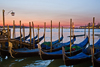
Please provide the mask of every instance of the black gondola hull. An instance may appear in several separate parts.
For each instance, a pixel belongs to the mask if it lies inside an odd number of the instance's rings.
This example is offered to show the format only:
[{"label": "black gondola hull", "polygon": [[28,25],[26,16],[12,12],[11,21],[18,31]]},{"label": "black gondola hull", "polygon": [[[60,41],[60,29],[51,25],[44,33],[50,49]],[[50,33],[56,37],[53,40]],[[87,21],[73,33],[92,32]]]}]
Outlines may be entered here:
[{"label": "black gondola hull", "polygon": [[[40,59],[44,60],[57,59],[62,59],[63,55],[64,54],[51,54],[53,55],[49,54],[44,54],[46,53],[42,51],[41,54],[42,52],[41,56],[42,58]],[[82,49],[79,50],[71,53],[71,56],[74,56],[75,55],[83,51],[82,50]],[[69,52],[65,54],[68,56],[70,56],[70,53]]]},{"label": "black gondola hull", "polygon": [[17,52],[13,53],[13,55],[15,58],[26,57],[30,57],[39,56],[39,53],[37,52],[33,52],[27,53],[29,52],[24,53],[20,52],[22,53],[19,52],[15,53]]}]

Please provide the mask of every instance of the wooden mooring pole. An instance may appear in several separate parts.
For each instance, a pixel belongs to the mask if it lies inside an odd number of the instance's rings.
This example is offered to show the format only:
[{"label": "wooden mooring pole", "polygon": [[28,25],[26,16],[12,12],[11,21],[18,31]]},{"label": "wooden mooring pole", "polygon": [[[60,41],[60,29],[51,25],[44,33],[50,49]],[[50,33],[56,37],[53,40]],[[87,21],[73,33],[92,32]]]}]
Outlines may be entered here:
[{"label": "wooden mooring pole", "polygon": [[88,32],[89,44],[90,46],[90,22],[88,25]]},{"label": "wooden mooring pole", "polygon": [[72,24],[73,32],[72,30],[73,38],[73,45],[74,43],[74,21]]},{"label": "wooden mooring pole", "polygon": [[38,26],[38,43],[39,41],[39,24]]},{"label": "wooden mooring pole", "polygon": [[51,50],[50,50],[52,53],[52,19],[51,22]]},{"label": "wooden mooring pole", "polygon": [[[32,21],[33,31],[33,38],[34,38],[34,27],[34,23]],[[33,49],[35,49],[35,39],[34,39],[33,40]]]},{"label": "wooden mooring pole", "polygon": [[13,35],[12,37],[14,40],[15,36],[15,20],[13,20]]},{"label": "wooden mooring pole", "polygon": [[72,19],[70,19],[70,57],[71,55],[71,33],[72,23]]},{"label": "wooden mooring pole", "polygon": [[[20,43],[22,41],[21,38],[21,19],[20,22]],[[20,45],[20,49],[22,47],[21,43]]]},{"label": "wooden mooring pole", "polygon": [[93,63],[94,53],[94,29],[95,17],[93,17],[93,48],[92,59],[93,67],[94,67],[94,61]]},{"label": "wooden mooring pole", "polygon": [[25,28],[23,23],[23,37],[25,43]]},{"label": "wooden mooring pole", "polygon": [[59,26],[58,31],[59,43],[60,41],[60,23],[59,21]]},{"label": "wooden mooring pole", "polygon": [[45,37],[46,25],[46,21],[44,24],[44,43],[45,41]]},{"label": "wooden mooring pole", "polygon": [[85,24],[84,31],[84,39],[86,35],[86,26]]},{"label": "wooden mooring pole", "polygon": [[30,49],[31,47],[31,22],[29,22],[29,26],[30,32]]},{"label": "wooden mooring pole", "polygon": [[3,10],[3,29],[5,29],[5,16],[4,13],[5,15],[5,10]]}]

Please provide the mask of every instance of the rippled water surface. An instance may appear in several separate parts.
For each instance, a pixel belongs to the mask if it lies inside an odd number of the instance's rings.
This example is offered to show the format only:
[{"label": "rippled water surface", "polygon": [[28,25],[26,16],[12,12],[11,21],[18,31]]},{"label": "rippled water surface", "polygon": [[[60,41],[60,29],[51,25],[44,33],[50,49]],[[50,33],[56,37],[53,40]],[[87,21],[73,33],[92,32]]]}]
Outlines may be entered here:
[{"label": "rippled water surface", "polygon": [[[0,59],[0,67],[66,67],[66,65],[64,65],[64,61],[62,59],[58,59],[54,60],[55,59],[49,60],[41,60],[39,56],[35,57],[31,57],[19,58],[13,58],[9,57],[9,59],[7,56],[3,58],[1,56]],[[70,29],[63,29],[63,32],[64,38],[62,42],[66,42],[70,40],[70,38],[66,36],[69,36],[70,34]],[[68,66],[71,67],[92,67],[92,66],[90,62],[86,62],[76,65]],[[52,30],[53,34],[52,32],[52,36],[53,40],[52,38],[53,41],[58,39],[58,29],[54,29]],[[75,35],[84,34],[84,29],[77,29],[73,30],[76,31],[74,33]],[[50,29],[46,29],[46,39],[44,40],[49,41],[50,41]],[[84,41],[84,36],[80,37],[77,37],[75,43],[77,43],[77,44],[81,42],[83,39]],[[39,36],[40,38],[43,34],[44,33],[44,29],[40,29],[39,32]],[[93,41],[92,40],[92,28],[90,31],[91,36],[90,34],[90,43],[91,45]],[[16,37],[19,36],[20,36],[19,33],[19,28],[17,28],[16,31]],[[25,35],[28,35],[29,33],[29,28],[26,28],[25,31]],[[95,32],[93,33],[98,34],[100,33],[100,29],[95,29]],[[95,42],[100,38],[97,36],[94,37],[95,41],[93,42]],[[35,29],[35,36],[38,32],[37,29]],[[88,36],[88,30],[87,28],[86,33]],[[43,40],[40,42],[40,44],[45,41]],[[13,29],[10,30],[13,31]]]}]

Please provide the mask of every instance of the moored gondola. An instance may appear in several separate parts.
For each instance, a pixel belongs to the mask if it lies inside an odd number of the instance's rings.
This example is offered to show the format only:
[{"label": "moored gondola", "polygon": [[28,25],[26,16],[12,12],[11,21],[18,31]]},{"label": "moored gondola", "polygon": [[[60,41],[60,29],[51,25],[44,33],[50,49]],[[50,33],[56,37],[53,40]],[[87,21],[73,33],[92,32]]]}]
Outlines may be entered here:
[{"label": "moored gondola", "polygon": [[[64,47],[65,46],[69,47],[70,45],[70,41],[63,43],[58,43],[54,45],[53,44],[52,52],[57,51],[62,49],[62,45]],[[50,52],[50,49],[41,49],[45,52]],[[71,41],[72,45],[76,39],[76,37],[74,37]]]},{"label": "moored gondola", "polygon": [[[63,52],[63,56],[64,58],[63,59],[66,66],[79,64],[87,61],[91,61],[91,57],[92,57],[91,53],[92,45],[90,45],[90,46],[84,49],[83,50],[82,52],[77,54],[77,55],[69,57],[66,55],[64,51]],[[100,50],[100,49],[97,49],[97,46],[100,46],[100,39],[94,44],[95,50],[94,56],[95,55],[96,57],[97,54]]]},{"label": "moored gondola", "polygon": [[18,49],[12,50],[12,56],[16,58],[23,57],[28,57],[39,56],[39,52],[38,48],[34,49],[22,48]]},{"label": "moored gondola", "polygon": [[[33,43],[33,39],[36,39],[38,37],[38,33],[34,38],[31,39],[31,43]],[[26,40],[30,42],[30,39]]]},{"label": "moored gondola", "polygon": [[[20,36],[19,36],[14,39],[20,40]],[[22,38],[22,33],[21,36]]]},{"label": "moored gondola", "polygon": [[30,34],[29,34],[23,38],[20,39],[23,41],[25,40],[23,39],[27,40],[29,38]]},{"label": "moored gondola", "polygon": [[92,57],[92,64],[95,66],[93,67],[97,67],[100,66],[100,52],[98,52],[96,56]]},{"label": "moored gondola", "polygon": [[[51,42],[43,42],[41,45],[42,49],[45,50],[50,49],[51,48],[50,44],[51,46]],[[59,39],[52,42],[52,44],[53,46],[58,43],[60,43],[63,39],[63,34],[60,38],[60,42]]]},{"label": "moored gondola", "polygon": [[[37,44],[41,41],[42,41],[44,37],[44,33],[43,36],[42,36],[38,39],[36,39],[34,45],[35,43],[35,48],[38,48],[38,45]],[[31,45],[29,46],[33,46],[33,40],[32,42],[33,38],[31,41]],[[25,45],[27,47],[30,45]],[[30,43],[28,40],[27,43]]]},{"label": "moored gondola", "polygon": [[[58,59],[62,58],[63,54],[62,55],[62,50],[57,51],[53,52],[43,52],[40,48],[40,52],[39,50],[40,54],[39,52],[41,59],[45,60],[52,59]],[[85,40],[84,39],[81,43],[77,44],[73,44],[72,47],[78,47],[76,48],[81,47],[79,49],[75,50],[74,49],[71,53],[71,55],[75,55],[83,51],[82,50],[85,46],[86,48],[86,46],[88,43],[88,37],[86,37]],[[70,53],[67,49],[66,54],[68,56],[70,56]]]},{"label": "moored gondola", "polygon": [[[28,47],[31,47],[32,48],[33,47],[33,43],[31,43],[31,44],[27,42],[28,43],[24,42],[21,42],[22,44],[23,45],[27,48],[23,48],[13,49],[13,54],[15,49],[17,52],[17,50],[20,51],[21,50],[20,54],[21,53],[23,49],[24,53],[26,51],[28,55],[27,49],[29,51],[30,50],[32,52],[31,50],[33,49],[28,49]],[[1,55],[4,56],[10,56],[9,50],[7,49],[0,49]],[[42,40],[44,37],[44,35],[39,38],[39,42],[38,42],[38,38],[36,41],[35,39],[35,46],[37,50],[38,45],[37,47],[37,43],[38,43]],[[18,39],[18,41],[19,41],[19,40]],[[30,45],[31,45],[32,46],[30,46]],[[35,49],[35,51],[36,51],[36,50]]]}]

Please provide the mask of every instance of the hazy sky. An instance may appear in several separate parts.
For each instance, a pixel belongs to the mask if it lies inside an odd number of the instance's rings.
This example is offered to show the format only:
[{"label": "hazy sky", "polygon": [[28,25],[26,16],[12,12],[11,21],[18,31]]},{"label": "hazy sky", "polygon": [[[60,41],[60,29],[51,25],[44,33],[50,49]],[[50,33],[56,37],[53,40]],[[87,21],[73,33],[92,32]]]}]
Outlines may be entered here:
[{"label": "hazy sky", "polygon": [[[45,21],[48,27],[50,24],[51,19],[53,23],[53,26],[58,26],[58,23],[61,22],[61,25],[64,26],[68,26],[70,23],[70,18],[72,18],[73,23],[74,21],[75,26],[85,25],[86,24],[90,22],[92,22],[94,16],[96,18],[95,20],[96,23],[100,22],[100,0],[0,0],[0,25],[2,25],[2,11],[4,8],[5,12],[5,20],[6,24],[12,25],[13,24],[13,20],[15,20],[15,24],[18,25],[19,25],[19,22],[21,19],[22,23],[23,24],[24,24],[28,26],[30,24],[28,23],[34,21],[35,26],[39,25],[41,26],[45,25],[44,24]],[[15,12],[15,16],[11,16],[9,13],[7,16],[7,13],[11,10],[13,10]]]}]

